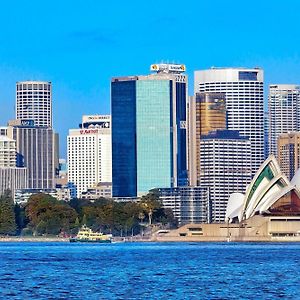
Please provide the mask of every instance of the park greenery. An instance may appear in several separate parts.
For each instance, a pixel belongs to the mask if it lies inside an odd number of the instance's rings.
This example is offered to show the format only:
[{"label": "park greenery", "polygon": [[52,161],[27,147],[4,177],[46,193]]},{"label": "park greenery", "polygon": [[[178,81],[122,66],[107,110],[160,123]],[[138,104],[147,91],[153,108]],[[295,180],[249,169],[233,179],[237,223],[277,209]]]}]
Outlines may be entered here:
[{"label": "park greenery", "polygon": [[69,202],[59,201],[49,195],[41,193],[32,195],[24,206],[20,206],[14,203],[10,191],[6,191],[0,198],[0,235],[32,235],[36,236],[55,235],[60,235],[67,236],[76,234],[81,226],[84,224],[96,231],[101,231],[105,233],[111,233],[114,235],[135,235],[156,224],[172,227],[176,226],[176,221],[171,210],[163,208],[156,191],[154,190],[143,196],[139,202],[117,202],[111,199],[104,198],[100,198],[96,200],[78,199],[73,199]]}]

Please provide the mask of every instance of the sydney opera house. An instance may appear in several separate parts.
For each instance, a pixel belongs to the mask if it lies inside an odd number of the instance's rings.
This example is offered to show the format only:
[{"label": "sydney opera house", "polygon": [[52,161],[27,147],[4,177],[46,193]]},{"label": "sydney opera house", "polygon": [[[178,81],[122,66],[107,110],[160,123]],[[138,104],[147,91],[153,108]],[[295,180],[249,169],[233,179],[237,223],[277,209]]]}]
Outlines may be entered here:
[{"label": "sydney opera house", "polygon": [[300,168],[298,171],[290,182],[285,175],[281,173],[280,168],[274,156],[272,155],[264,162],[248,187],[245,195],[238,193],[232,194],[228,202],[226,214],[226,219],[230,222],[238,221],[240,222],[248,219],[256,215],[267,216],[300,216]]},{"label": "sydney opera house", "polygon": [[275,157],[272,154],[261,166],[248,187],[244,194],[240,193],[234,193],[229,197],[226,213],[226,223],[220,224],[189,224],[168,233],[161,237],[157,236],[157,240],[178,240],[203,241],[207,240],[214,241],[300,241],[300,168],[296,173],[294,177],[291,181],[281,172],[279,165]]}]

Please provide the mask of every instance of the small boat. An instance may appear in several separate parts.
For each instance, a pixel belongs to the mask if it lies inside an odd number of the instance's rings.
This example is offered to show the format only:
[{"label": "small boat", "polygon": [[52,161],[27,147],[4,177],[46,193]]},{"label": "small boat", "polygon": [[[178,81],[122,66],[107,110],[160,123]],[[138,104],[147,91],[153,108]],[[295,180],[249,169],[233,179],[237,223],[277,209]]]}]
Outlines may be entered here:
[{"label": "small boat", "polygon": [[102,243],[111,243],[112,241],[112,235],[110,234],[104,234],[101,232],[94,232],[89,228],[85,225],[83,225],[80,229],[76,237],[74,237],[70,238],[70,242],[83,242]]}]

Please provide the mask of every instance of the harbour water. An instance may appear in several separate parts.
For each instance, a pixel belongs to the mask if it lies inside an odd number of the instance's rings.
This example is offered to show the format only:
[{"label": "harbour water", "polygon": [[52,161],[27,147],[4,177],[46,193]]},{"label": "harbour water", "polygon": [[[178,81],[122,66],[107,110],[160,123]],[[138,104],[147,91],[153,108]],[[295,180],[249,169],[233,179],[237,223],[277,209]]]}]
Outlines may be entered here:
[{"label": "harbour water", "polygon": [[105,244],[37,243],[12,243],[0,243],[0,299],[182,299],[300,299],[300,243],[295,243],[127,243]]}]

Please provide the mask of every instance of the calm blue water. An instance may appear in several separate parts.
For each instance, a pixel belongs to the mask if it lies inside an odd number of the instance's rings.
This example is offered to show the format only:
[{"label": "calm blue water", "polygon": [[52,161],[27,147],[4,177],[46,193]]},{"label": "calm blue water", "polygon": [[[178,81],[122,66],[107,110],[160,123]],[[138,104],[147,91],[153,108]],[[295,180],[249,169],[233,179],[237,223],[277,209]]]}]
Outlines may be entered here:
[{"label": "calm blue water", "polygon": [[226,243],[129,243],[99,245],[91,244],[46,243],[0,243],[0,299],[158,299],[278,299],[300,299],[300,244]]}]

